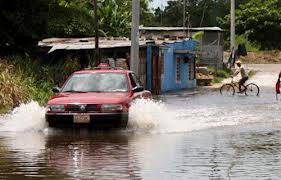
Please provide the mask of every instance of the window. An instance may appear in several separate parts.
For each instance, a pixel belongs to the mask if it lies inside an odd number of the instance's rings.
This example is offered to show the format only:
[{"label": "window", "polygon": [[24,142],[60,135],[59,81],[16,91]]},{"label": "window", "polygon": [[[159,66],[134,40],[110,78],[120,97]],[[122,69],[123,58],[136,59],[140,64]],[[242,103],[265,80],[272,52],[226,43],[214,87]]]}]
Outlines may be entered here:
[{"label": "window", "polygon": [[131,83],[133,88],[137,86],[142,86],[142,83],[141,82],[134,73],[130,73],[129,75]]},{"label": "window", "polygon": [[163,52],[161,52],[159,58],[161,70],[161,75],[165,74],[164,73],[164,56]]},{"label": "window", "polygon": [[63,92],[127,92],[128,90],[128,83],[125,74],[119,73],[87,73],[83,74],[74,74],[67,82],[62,91]]},{"label": "window", "polygon": [[189,71],[189,80],[194,80],[195,78],[195,62],[194,58],[189,58],[189,67],[188,65]]},{"label": "window", "polygon": [[181,81],[180,74],[180,63],[181,59],[178,57],[176,60],[176,81],[179,82]]}]

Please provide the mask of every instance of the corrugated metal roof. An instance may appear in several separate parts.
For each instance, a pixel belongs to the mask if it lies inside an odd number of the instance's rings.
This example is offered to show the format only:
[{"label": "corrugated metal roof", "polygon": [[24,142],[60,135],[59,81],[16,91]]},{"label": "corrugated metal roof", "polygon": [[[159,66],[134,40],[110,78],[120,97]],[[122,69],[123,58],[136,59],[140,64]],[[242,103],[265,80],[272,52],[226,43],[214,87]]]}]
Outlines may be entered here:
[{"label": "corrugated metal roof", "polygon": [[[50,53],[56,50],[62,50],[62,49],[66,50],[70,50],[91,49],[95,49],[95,38],[90,37],[88,38],[53,38],[43,39],[42,41],[38,42],[38,46],[43,47],[47,47],[51,48],[48,53]],[[131,45],[131,41],[125,38],[102,38],[100,39],[99,40],[99,48],[103,49],[104,48],[128,47],[132,46]],[[140,46],[144,46],[148,43],[151,42],[155,42],[153,41],[144,41],[140,40],[139,42]]]},{"label": "corrugated metal roof", "polygon": [[196,31],[224,31],[224,30],[218,27],[201,27],[195,28],[179,27],[142,27],[142,26],[138,29],[142,30],[151,31],[182,31],[186,30],[187,32],[187,30]]},{"label": "corrugated metal roof", "polygon": [[190,38],[181,39],[173,40],[172,40],[168,38],[167,38],[163,40],[160,40],[156,39],[155,42],[156,45],[165,46],[165,44],[170,44],[186,41],[194,41],[195,43],[199,43],[197,41]]}]

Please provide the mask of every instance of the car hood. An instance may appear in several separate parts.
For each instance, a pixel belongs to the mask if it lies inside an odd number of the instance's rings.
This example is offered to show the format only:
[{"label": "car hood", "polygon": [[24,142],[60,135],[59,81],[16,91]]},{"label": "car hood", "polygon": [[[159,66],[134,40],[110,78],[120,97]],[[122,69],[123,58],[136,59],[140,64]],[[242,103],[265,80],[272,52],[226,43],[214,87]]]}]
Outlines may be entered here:
[{"label": "car hood", "polygon": [[49,105],[56,104],[110,104],[123,103],[127,101],[128,101],[130,94],[128,93],[61,93],[57,95],[52,97],[48,102]]}]

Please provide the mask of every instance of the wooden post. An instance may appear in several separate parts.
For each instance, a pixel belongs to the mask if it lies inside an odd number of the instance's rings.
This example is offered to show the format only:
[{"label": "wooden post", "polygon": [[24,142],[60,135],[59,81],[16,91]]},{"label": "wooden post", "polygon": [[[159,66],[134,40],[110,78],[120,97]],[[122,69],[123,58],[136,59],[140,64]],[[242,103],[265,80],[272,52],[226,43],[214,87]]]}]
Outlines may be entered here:
[{"label": "wooden post", "polygon": [[97,0],[93,0],[94,7],[95,21],[95,66],[99,65],[100,63],[100,56],[99,41],[99,32],[98,30],[99,28],[98,24],[99,20],[98,22],[97,6]]}]

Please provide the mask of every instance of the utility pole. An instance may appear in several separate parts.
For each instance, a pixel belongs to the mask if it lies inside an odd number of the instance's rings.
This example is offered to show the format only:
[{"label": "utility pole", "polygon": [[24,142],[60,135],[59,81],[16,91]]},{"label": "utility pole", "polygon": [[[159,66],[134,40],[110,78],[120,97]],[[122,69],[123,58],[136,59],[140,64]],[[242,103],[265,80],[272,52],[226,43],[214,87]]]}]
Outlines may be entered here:
[{"label": "utility pole", "polygon": [[186,0],[183,0],[183,27],[186,27]]},{"label": "utility pole", "polygon": [[99,20],[98,22],[97,6],[97,0],[93,0],[94,7],[95,23],[95,66],[99,65],[100,63],[100,56],[99,41],[99,33],[98,28],[99,28],[98,24]]},{"label": "utility pole", "polygon": [[231,52],[234,47],[235,49],[235,0],[231,0],[231,14],[230,12],[231,16],[231,25],[230,30],[231,28],[230,32],[230,36],[231,36],[230,40],[231,40],[230,44],[231,44],[230,48]]},{"label": "utility pole", "polygon": [[130,70],[134,71],[138,77],[139,75],[138,67],[139,61],[139,30],[140,12],[140,0],[132,0],[132,18],[131,37],[131,47],[130,66]]}]

